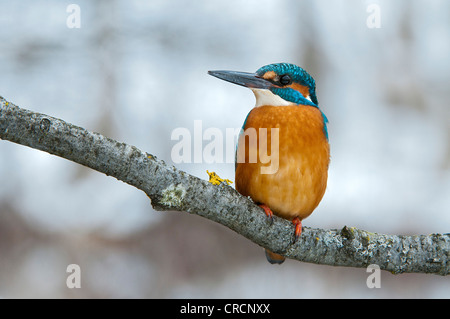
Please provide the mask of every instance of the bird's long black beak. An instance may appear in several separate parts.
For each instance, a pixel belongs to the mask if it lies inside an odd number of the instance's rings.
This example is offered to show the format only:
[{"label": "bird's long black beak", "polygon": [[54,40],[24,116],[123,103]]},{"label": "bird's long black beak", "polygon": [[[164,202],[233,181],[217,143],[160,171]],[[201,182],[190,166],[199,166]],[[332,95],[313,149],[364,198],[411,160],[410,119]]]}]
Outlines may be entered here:
[{"label": "bird's long black beak", "polygon": [[276,86],[269,81],[264,79],[260,77],[255,73],[251,73],[234,71],[227,71],[219,70],[217,71],[208,71],[208,74],[223,80],[249,88],[268,89]]}]

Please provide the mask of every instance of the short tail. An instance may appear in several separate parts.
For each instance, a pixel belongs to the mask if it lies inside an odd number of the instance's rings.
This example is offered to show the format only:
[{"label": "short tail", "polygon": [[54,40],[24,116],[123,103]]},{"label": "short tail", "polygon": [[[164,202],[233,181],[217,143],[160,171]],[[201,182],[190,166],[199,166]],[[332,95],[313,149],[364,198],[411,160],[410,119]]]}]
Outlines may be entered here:
[{"label": "short tail", "polygon": [[266,249],[265,248],[265,252],[267,260],[272,264],[281,264],[285,261],[285,257],[282,256],[278,254],[272,252]]}]

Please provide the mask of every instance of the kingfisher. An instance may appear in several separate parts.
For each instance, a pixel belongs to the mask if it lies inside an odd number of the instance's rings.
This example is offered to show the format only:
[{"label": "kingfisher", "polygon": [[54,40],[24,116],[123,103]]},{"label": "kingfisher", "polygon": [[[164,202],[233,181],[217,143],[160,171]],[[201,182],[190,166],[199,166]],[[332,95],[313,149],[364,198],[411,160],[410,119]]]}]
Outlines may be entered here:
[{"label": "kingfisher", "polygon": [[[256,104],[246,117],[238,140],[235,170],[235,189],[244,196],[248,196],[262,208],[271,223],[274,215],[292,221],[294,228],[294,240],[298,239],[302,231],[302,220],[309,216],[319,204],[326,190],[330,155],[327,126],[328,121],[326,116],[319,108],[316,94],[315,79],[299,66],[287,63],[275,63],[261,67],[254,73],[231,71],[208,71],[209,74],[223,80],[252,89],[256,99]],[[285,257],[265,249],[267,260],[274,265],[284,263]],[[252,136],[256,136],[256,140],[251,141]]]}]

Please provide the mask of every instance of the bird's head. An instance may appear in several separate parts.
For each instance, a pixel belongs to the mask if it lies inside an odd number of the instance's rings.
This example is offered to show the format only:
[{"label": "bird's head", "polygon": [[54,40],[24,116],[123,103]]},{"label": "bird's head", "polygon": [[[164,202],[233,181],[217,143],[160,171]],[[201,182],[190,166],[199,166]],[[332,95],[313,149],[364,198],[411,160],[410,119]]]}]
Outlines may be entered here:
[{"label": "bird's head", "polygon": [[256,99],[256,106],[267,105],[279,106],[292,105],[308,105],[318,107],[318,103],[315,91],[315,81],[305,70],[300,67],[293,64],[283,63],[276,63],[263,66],[254,73],[250,73],[233,71],[208,71],[209,74],[223,80],[250,88],[254,92]]}]

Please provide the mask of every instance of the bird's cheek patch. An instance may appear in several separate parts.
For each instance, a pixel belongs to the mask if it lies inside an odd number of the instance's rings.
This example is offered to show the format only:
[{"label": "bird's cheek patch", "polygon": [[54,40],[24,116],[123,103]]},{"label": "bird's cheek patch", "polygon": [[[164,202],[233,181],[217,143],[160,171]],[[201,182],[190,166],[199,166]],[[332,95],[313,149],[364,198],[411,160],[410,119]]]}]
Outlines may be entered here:
[{"label": "bird's cheek patch", "polygon": [[287,87],[291,88],[299,92],[307,99],[311,101],[309,92],[309,88],[306,86],[297,83],[293,83],[287,86]]}]

